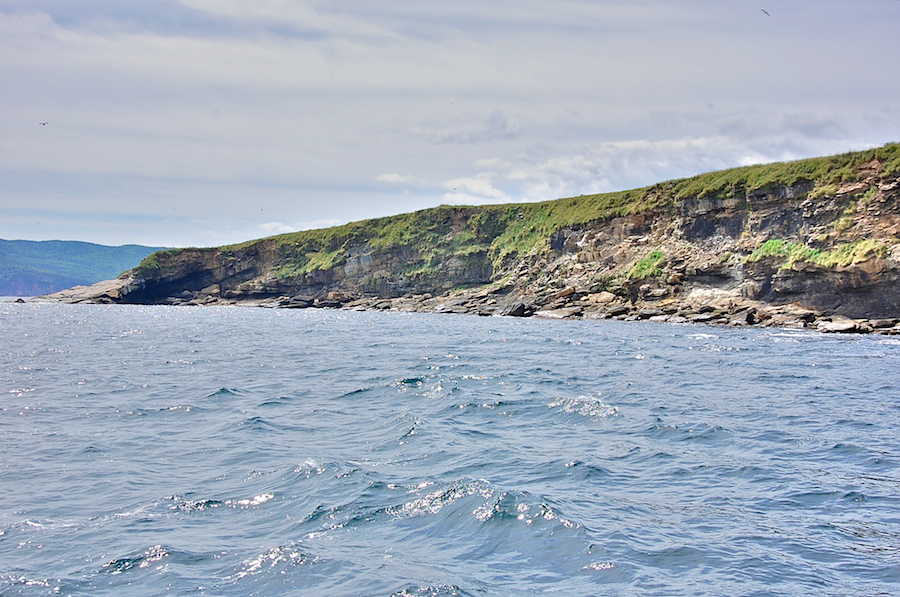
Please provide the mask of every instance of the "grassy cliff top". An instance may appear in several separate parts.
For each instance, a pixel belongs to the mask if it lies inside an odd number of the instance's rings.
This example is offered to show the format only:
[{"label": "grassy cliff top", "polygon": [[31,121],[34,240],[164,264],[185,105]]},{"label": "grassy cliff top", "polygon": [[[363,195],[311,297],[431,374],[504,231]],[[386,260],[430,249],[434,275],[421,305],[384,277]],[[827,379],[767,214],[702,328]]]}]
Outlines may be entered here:
[{"label": "grassy cliff top", "polygon": [[[687,199],[715,199],[745,196],[770,189],[802,183],[814,183],[817,189],[828,189],[864,178],[863,168],[876,162],[882,177],[900,175],[900,144],[890,144],[879,148],[833,156],[735,168],[661,183],[639,189],[559,199],[545,202],[460,207],[442,206],[399,215],[360,221],[329,228],[290,233],[218,248],[225,256],[232,255],[261,242],[274,242],[278,248],[282,264],[276,274],[291,277],[341,264],[353,247],[367,244],[371,250],[405,247],[415,250],[427,262],[452,255],[463,257],[475,253],[487,254],[497,267],[510,258],[547,246],[551,235],[562,228],[622,215],[627,215],[670,206]],[[141,263],[142,269],[154,269],[155,255]]]}]

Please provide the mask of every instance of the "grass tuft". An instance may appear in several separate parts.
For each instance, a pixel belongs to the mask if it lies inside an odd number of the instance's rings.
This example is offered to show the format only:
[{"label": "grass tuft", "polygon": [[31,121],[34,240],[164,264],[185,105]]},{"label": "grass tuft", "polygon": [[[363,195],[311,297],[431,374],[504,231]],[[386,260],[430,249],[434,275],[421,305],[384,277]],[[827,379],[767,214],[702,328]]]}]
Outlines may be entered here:
[{"label": "grass tuft", "polygon": [[662,273],[662,266],[666,260],[666,256],[662,251],[654,250],[646,256],[635,263],[626,276],[630,279],[644,279],[650,277],[659,277]]}]

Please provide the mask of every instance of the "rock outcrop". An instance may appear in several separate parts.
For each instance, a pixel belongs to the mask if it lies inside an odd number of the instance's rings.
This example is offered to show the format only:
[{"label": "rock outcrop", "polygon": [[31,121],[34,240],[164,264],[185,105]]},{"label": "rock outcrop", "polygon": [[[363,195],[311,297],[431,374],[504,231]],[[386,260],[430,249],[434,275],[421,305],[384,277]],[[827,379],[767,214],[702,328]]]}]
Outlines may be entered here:
[{"label": "rock outcrop", "polygon": [[64,291],[45,298],[69,302],[151,303],[184,305],[245,303],[292,308],[323,307],[406,310],[550,318],[604,318],[741,325],[788,325],[837,332],[900,333],[900,188],[900,144],[831,158],[731,170],[623,193],[565,199],[539,204],[473,207],[445,207],[323,230],[278,236],[228,247],[159,251],[119,279]]}]

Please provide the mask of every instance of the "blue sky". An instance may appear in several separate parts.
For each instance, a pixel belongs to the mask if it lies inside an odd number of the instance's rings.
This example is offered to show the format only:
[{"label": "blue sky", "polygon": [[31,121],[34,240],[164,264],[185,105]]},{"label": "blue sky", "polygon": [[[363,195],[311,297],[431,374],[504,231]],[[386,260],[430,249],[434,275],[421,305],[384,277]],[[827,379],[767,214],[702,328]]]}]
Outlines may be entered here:
[{"label": "blue sky", "polygon": [[84,240],[106,244],[209,246],[439,205],[529,201],[630,188],[726,167],[837,153],[900,141],[900,79],[893,70],[900,51],[900,0],[631,1],[498,1],[90,0],[0,0],[0,197],[0,238]]}]

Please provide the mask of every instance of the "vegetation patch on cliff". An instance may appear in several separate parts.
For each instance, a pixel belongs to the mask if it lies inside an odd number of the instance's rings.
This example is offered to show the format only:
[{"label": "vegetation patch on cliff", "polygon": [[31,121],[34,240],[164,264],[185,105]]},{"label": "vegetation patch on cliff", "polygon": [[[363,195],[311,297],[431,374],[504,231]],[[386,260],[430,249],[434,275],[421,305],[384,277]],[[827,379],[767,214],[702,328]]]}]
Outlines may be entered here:
[{"label": "vegetation patch on cliff", "polygon": [[636,262],[626,276],[630,279],[643,279],[649,277],[656,277],[662,275],[662,266],[666,260],[666,256],[662,251],[654,250],[642,259]]},{"label": "vegetation patch on cliff", "polygon": [[182,253],[185,249],[175,248],[155,252],[142,259],[136,268],[138,274],[145,278],[152,276],[159,277],[165,273],[161,272],[162,266],[160,262],[161,257],[165,263],[166,258]]},{"label": "vegetation patch on cliff", "polygon": [[797,262],[808,262],[827,267],[844,267],[865,261],[872,257],[884,257],[888,251],[888,242],[872,239],[864,239],[849,243],[840,244],[829,250],[824,251],[812,248],[800,243],[794,243],[779,239],[770,239],[764,243],[747,258],[747,262],[757,262],[766,258],[779,258],[783,260],[782,269],[787,269]]}]

